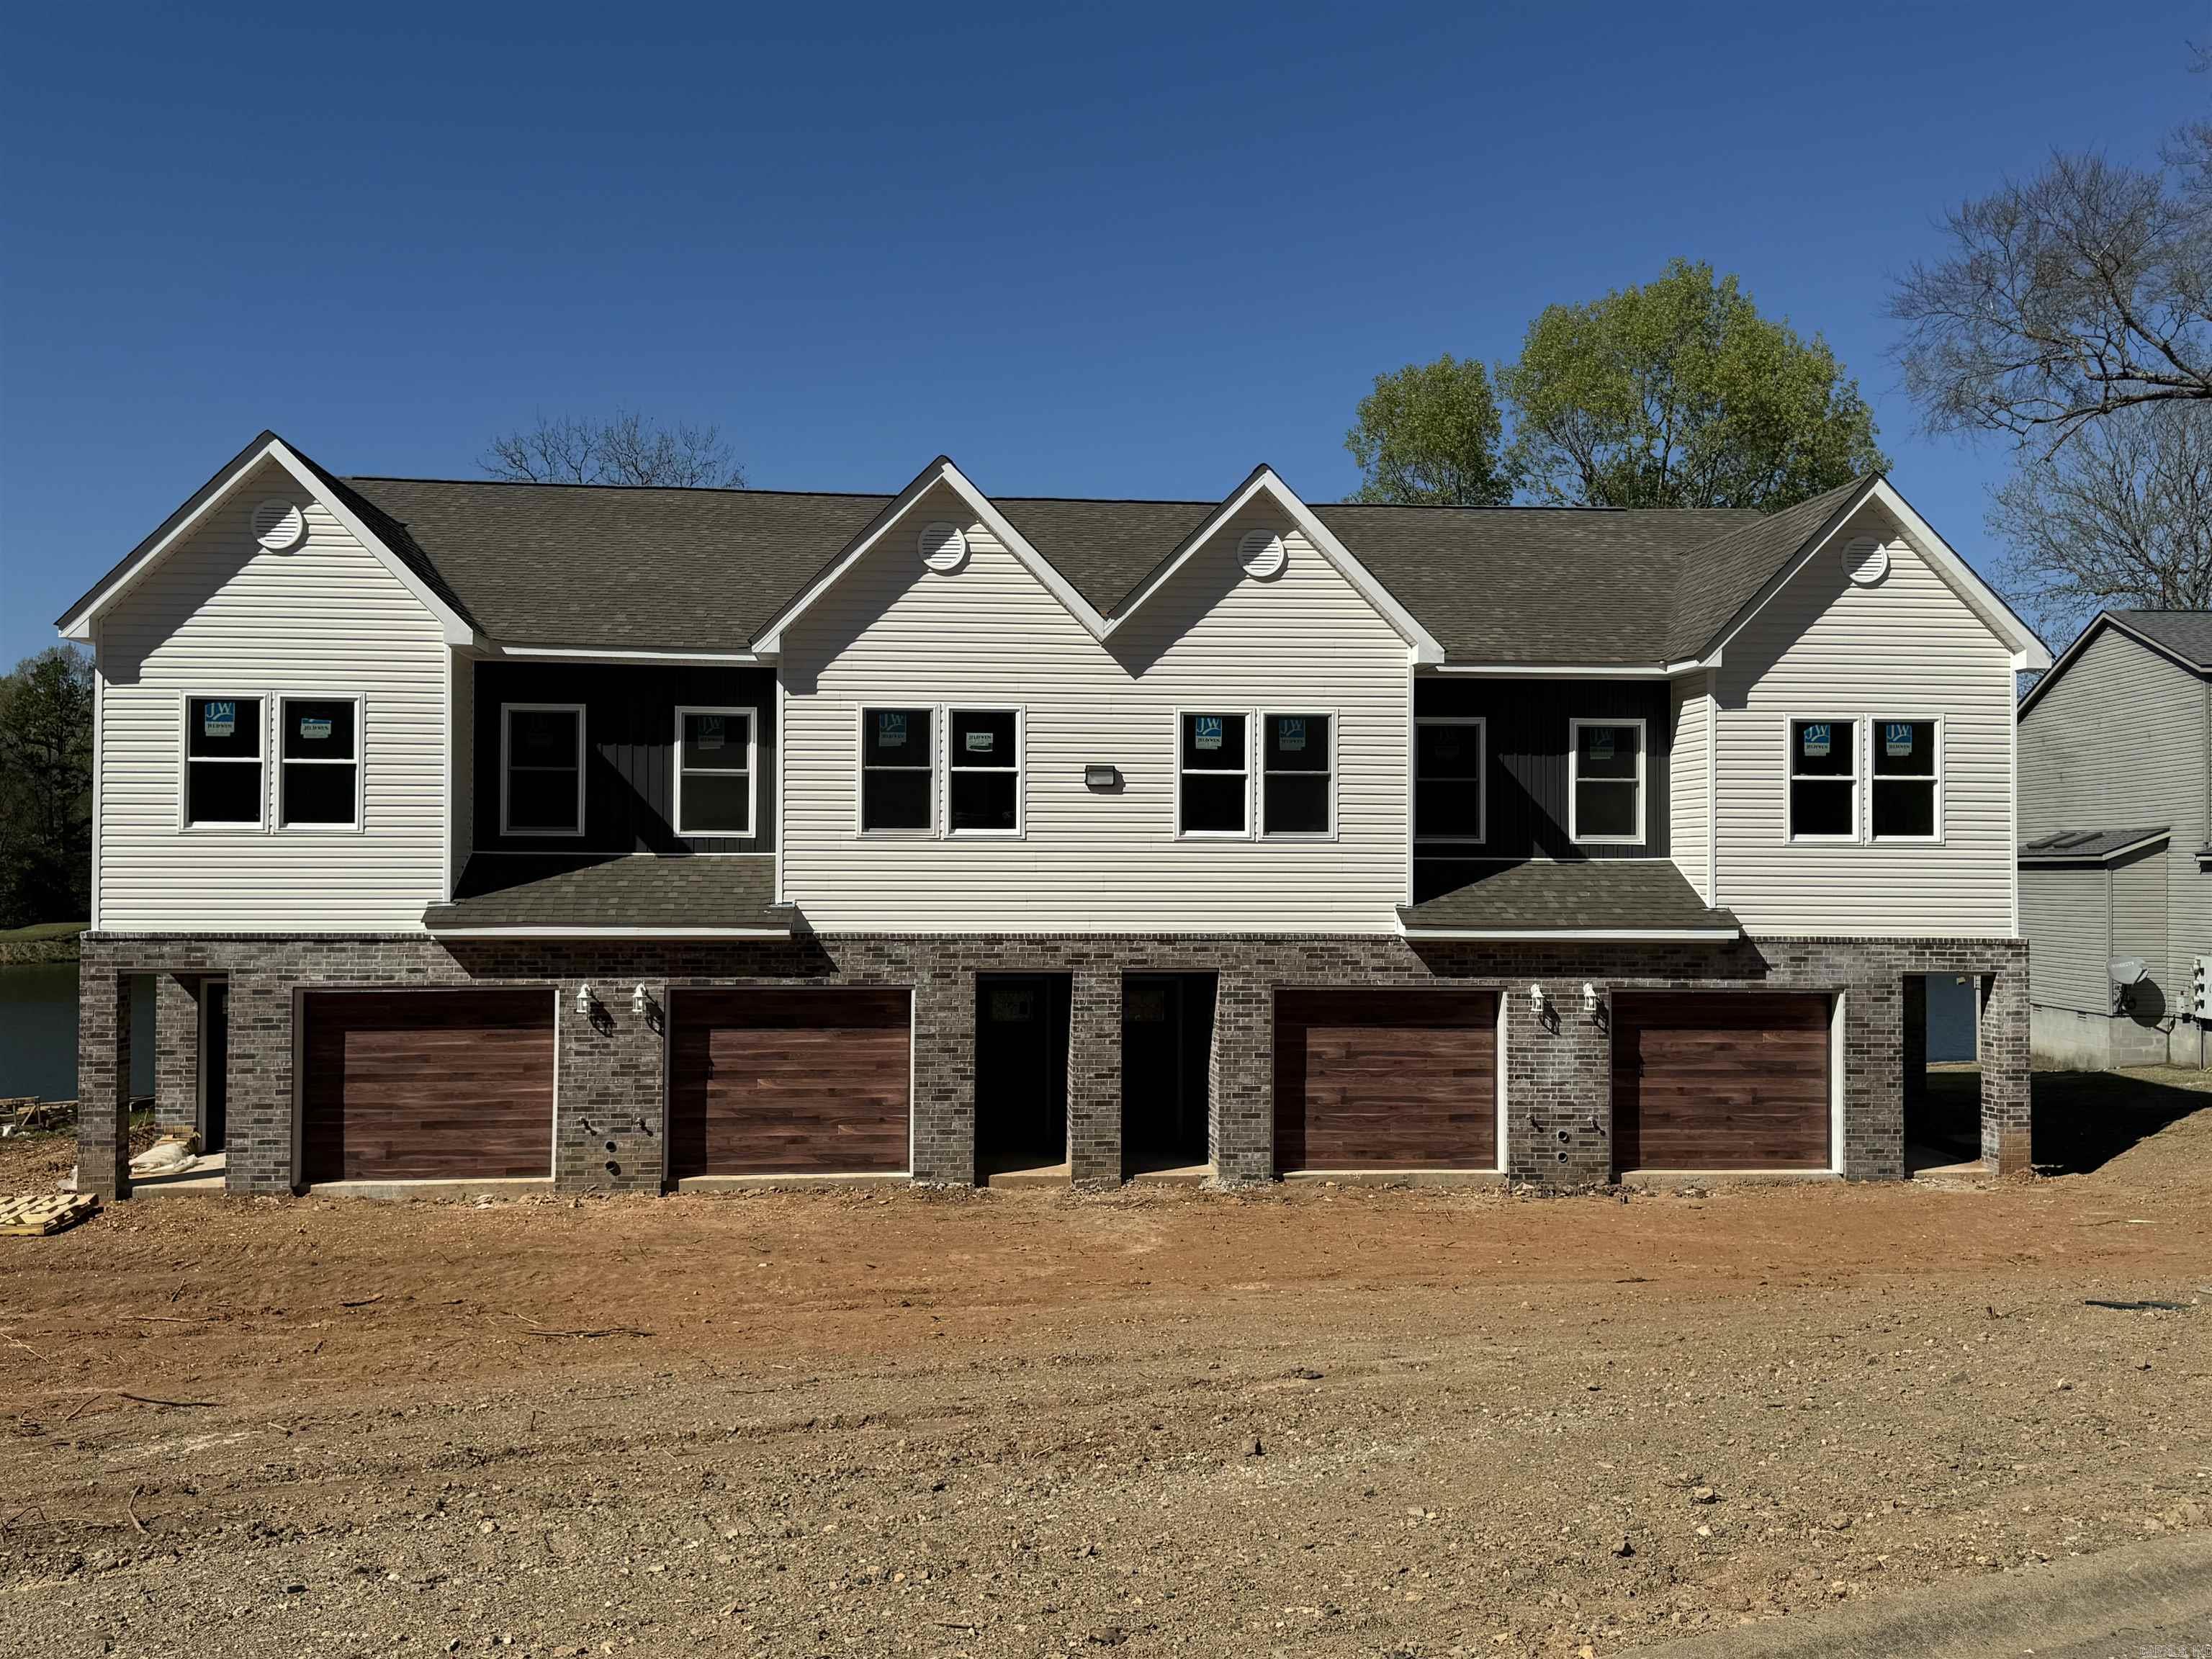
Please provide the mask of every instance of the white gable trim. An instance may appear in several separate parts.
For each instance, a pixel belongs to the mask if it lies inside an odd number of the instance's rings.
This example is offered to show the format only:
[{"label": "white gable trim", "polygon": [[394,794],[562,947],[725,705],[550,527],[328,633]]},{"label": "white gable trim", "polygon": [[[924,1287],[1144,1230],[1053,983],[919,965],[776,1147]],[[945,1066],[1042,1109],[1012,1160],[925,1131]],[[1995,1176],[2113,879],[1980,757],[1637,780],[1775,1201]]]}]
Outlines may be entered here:
[{"label": "white gable trim", "polygon": [[1443,648],[1270,467],[1262,466],[1222,504],[1172,556],[1145,580],[1116,613],[1105,632],[1109,634],[1121,626],[1216,534],[1261,492],[1268,493],[1333,568],[1346,579],[1411,647],[1417,664],[1441,664],[1445,657]]},{"label": "white gable trim", "polygon": [[2011,652],[2014,672],[2033,672],[2051,667],[2051,653],[2028,626],[1919,515],[1885,477],[1877,477],[1845,508],[1833,516],[1826,530],[1813,538],[1734,620],[1705,655],[1716,662],[1728,644],[1815,557],[1836,539],[1869,501],[1881,504],[1899,522],[1915,549]]},{"label": "white gable trim", "polygon": [[1105,619],[949,459],[942,457],[913,480],[878,520],[752,639],[757,657],[768,657],[781,653],[784,630],[807,611],[888,535],[931,489],[942,483],[957,493],[978,520],[1097,639],[1103,639],[1109,629]]},{"label": "white gable trim", "polygon": [[220,476],[204,500],[167,533],[61,618],[58,626],[63,638],[90,641],[97,617],[202,525],[264,461],[274,460],[353,537],[380,561],[438,621],[447,644],[465,646],[476,642],[476,631],[325,486],[308,466],[281,439],[272,437],[234,462],[227,476]]}]

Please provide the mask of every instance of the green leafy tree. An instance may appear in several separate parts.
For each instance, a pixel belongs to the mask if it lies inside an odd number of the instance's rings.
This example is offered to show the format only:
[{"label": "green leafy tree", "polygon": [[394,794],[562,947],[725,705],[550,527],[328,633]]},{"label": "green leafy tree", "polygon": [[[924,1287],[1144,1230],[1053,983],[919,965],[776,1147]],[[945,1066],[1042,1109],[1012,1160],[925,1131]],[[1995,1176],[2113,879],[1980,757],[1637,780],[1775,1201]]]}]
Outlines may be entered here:
[{"label": "green leafy tree", "polygon": [[1372,392],[1358,404],[1357,421],[1344,440],[1365,476],[1355,500],[1389,504],[1468,506],[1498,505],[1510,500],[1513,484],[1498,454],[1503,426],[1488,375],[1479,360],[1456,360],[1448,353],[1431,363],[1408,365],[1395,373],[1376,375]]},{"label": "green leafy tree", "polygon": [[0,683],[0,927],[83,920],[89,915],[93,729],[93,688],[90,662],[75,649],[58,646],[23,661]]},{"label": "green leafy tree", "polygon": [[1717,278],[1710,264],[1676,259],[1650,284],[1619,289],[1586,305],[1548,307],[1530,324],[1518,362],[1500,368],[1498,380],[1514,413],[1515,434],[1506,463],[1535,497],[1548,502],[1635,507],[1747,507],[1774,511],[1886,466],[1869,407],[1820,335],[1807,342],[1784,322],[1764,319],[1733,276]]}]

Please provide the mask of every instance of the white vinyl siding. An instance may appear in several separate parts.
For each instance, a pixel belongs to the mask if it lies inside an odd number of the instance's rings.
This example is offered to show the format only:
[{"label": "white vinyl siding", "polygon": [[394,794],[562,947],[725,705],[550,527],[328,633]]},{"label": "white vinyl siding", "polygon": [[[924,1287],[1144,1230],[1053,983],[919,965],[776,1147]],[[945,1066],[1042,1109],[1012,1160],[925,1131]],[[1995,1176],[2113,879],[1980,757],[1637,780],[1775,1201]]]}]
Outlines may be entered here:
[{"label": "white vinyl siding", "polygon": [[[2014,684],[2008,649],[1876,507],[1869,507],[1821,550],[1727,644],[1719,676],[1717,902],[1732,910],[1753,935],[2008,937],[2014,934],[2011,726]],[[1862,721],[1871,720],[1942,720],[1945,743],[1940,842],[1792,841],[1789,832],[1785,751],[1792,718]],[[1890,547],[1891,569],[1879,584],[1853,586],[1836,550],[1854,534],[1879,534]]]},{"label": "white vinyl siding", "polygon": [[[435,618],[396,577],[275,465],[264,465],[100,617],[99,647],[102,678],[98,876],[100,925],[106,931],[417,931],[424,906],[445,896],[447,649]],[[362,698],[361,834],[306,834],[268,829],[205,834],[180,830],[181,700],[187,694],[261,698],[264,720],[282,696]],[[307,516],[307,538],[292,552],[271,555],[257,544],[249,524],[254,504],[272,495],[296,502]],[[272,825],[278,771],[273,757],[264,772]]]},{"label": "white vinyl siding", "polygon": [[474,659],[457,651],[451,654],[452,690],[449,723],[452,751],[447,785],[451,808],[453,851],[449,881],[457,879],[472,849],[474,822]]},{"label": "white vinyl siding", "polygon": [[[815,927],[908,931],[1395,931],[1406,878],[1411,669],[1406,643],[1278,513],[1261,507],[1237,515],[1106,645],[1099,644],[947,489],[927,498],[788,631],[784,646],[784,890]],[[862,707],[1023,708],[1025,837],[914,839],[855,836],[855,729]],[[1332,711],[1337,840],[1178,838],[1175,799],[1179,711]],[[956,574],[935,575],[921,565],[914,533],[934,519],[963,526],[970,556]],[[1246,577],[1236,560],[1242,532],[1262,526],[1286,532],[1287,568],[1272,581]],[[1087,789],[1086,763],[1119,768],[1118,789]]]},{"label": "white vinyl siding", "polygon": [[1669,714],[1671,735],[1668,749],[1668,848],[1673,860],[1689,883],[1708,903],[1712,902],[1708,885],[1711,819],[1708,799],[1709,762],[1708,722],[1712,710],[1703,673],[1694,678],[1674,681],[1670,689]]}]

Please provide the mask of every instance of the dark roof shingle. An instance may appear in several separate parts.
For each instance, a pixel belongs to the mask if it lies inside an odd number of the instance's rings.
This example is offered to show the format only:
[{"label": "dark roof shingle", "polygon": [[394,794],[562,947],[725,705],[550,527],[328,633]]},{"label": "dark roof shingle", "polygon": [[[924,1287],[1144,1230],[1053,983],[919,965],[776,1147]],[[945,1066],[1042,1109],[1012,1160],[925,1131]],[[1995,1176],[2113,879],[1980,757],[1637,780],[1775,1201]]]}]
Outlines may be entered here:
[{"label": "dark roof shingle", "polygon": [[775,862],[771,855],[696,856],[614,855],[600,858],[478,853],[465,866],[452,902],[428,907],[423,923],[434,933],[505,928],[791,931],[793,912],[772,910]]},{"label": "dark roof shingle", "polygon": [[2212,611],[2170,611],[2129,610],[2111,612],[2117,621],[2201,671],[2212,672]]},{"label": "dark roof shingle", "polygon": [[2018,858],[2026,862],[2102,862],[2124,850],[2169,837],[2168,825],[2136,828],[2100,829],[2060,831],[2021,845]]},{"label": "dark roof shingle", "polygon": [[1668,859],[1620,859],[1616,860],[1532,860],[1490,867],[1462,886],[1411,907],[1400,907],[1400,917],[1410,933],[1439,929],[1485,931],[1529,935],[1589,930],[1717,930],[1739,933],[1740,925],[1732,912],[1707,906],[1677,866]]}]

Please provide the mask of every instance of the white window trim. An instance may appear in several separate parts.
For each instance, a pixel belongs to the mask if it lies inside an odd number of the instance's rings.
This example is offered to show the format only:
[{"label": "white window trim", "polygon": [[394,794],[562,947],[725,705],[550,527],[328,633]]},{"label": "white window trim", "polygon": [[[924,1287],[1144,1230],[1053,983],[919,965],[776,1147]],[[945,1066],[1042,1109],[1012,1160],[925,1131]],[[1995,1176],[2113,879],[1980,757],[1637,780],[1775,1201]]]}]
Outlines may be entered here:
[{"label": "white window trim", "polygon": [[[1269,842],[1330,842],[1339,839],[1338,807],[1338,747],[1340,721],[1335,708],[1310,705],[1265,708],[1260,712],[1251,738],[1251,751],[1255,759],[1255,830],[1260,839]],[[1266,723],[1276,717],[1322,718],[1328,721],[1328,747],[1327,780],[1328,828],[1321,831],[1269,831],[1266,826]],[[1283,773],[1285,776],[1314,775],[1310,774]]]},{"label": "white window trim", "polygon": [[[1417,716],[1414,722],[1414,744],[1411,757],[1415,787],[1413,803],[1413,822],[1418,826],[1418,784],[1423,781],[1419,762],[1419,728],[1426,726],[1475,726],[1478,735],[1477,781],[1479,793],[1478,833],[1473,836],[1414,834],[1415,846],[1477,846],[1487,843],[1487,716]],[[1447,778],[1437,781],[1466,781],[1462,779]]]},{"label": "white window trim", "polygon": [[[1889,713],[1867,716],[1867,773],[1865,791],[1866,839],[1870,844],[1925,847],[1943,844],[1947,836],[1944,805],[1947,749],[1944,717],[1939,714]],[[1933,816],[1934,833],[1928,836],[1877,836],[1873,830],[1874,803],[1877,777],[1873,769],[1873,734],[1881,725],[1892,721],[1928,722],[1933,725],[1935,750]],[[1891,781],[1918,781],[1892,777]]]},{"label": "white window trim", "polygon": [[[274,696],[274,738],[270,758],[276,770],[270,792],[271,822],[276,832],[289,835],[359,835],[364,829],[367,785],[365,697],[360,693],[319,694],[310,691],[280,692]],[[350,765],[356,769],[355,812],[350,823],[290,823],[285,820],[283,805],[283,769],[288,765]],[[349,760],[307,757],[287,759],[283,751],[287,707],[296,702],[349,703],[353,709],[354,756]]]},{"label": "white window trim", "polygon": [[[1256,714],[1252,709],[1224,705],[1177,707],[1174,714],[1170,763],[1174,780],[1172,828],[1175,840],[1183,841],[1231,842],[1253,840],[1256,837],[1258,819],[1254,803],[1255,784],[1254,746],[1258,729]],[[1243,772],[1244,788],[1243,828],[1235,830],[1185,830],[1182,826],[1181,805],[1185,770],[1182,757],[1182,726],[1187,718],[1200,714],[1239,715],[1245,720]],[[1224,775],[1217,770],[1206,775]]]},{"label": "white window trim", "polygon": [[[758,836],[757,808],[759,787],[757,758],[758,708],[752,707],[693,705],[678,705],[674,711],[674,736],[672,769],[672,797],[671,813],[675,834],[679,837],[708,839],[752,839]],[[747,733],[745,767],[748,786],[746,827],[743,831],[688,829],[684,819],[684,732],[686,718],[697,714],[744,717]]]},{"label": "white window trim", "polygon": [[[269,732],[274,698],[267,690],[186,690],[179,694],[178,712],[179,746],[176,823],[180,834],[230,836],[266,832],[271,820]],[[191,754],[189,726],[191,704],[197,700],[240,701],[252,698],[258,708],[258,751],[254,758],[212,757],[198,757],[197,763],[253,765],[261,769],[258,816],[254,820],[191,822],[189,814],[189,772],[196,758]]]},{"label": "white window trim", "polygon": [[[500,832],[502,837],[580,840],[586,835],[586,793],[587,717],[586,705],[544,702],[502,702],[500,706]],[[573,713],[576,718],[576,828],[573,830],[514,829],[509,822],[509,784],[511,777],[511,714],[519,712]]]},{"label": "white window trim", "polygon": [[[939,838],[944,815],[940,809],[939,757],[943,746],[944,710],[938,705],[920,702],[886,701],[855,705],[854,726],[854,832],[856,837],[872,840],[919,840]],[[932,720],[930,753],[925,768],[882,768],[874,769],[897,770],[927,769],[929,780],[930,822],[925,826],[869,830],[865,823],[865,772],[869,769],[866,761],[866,714],[872,710],[927,710]]]},{"label": "white window trim", "polygon": [[[1648,783],[1650,766],[1648,721],[1639,717],[1571,717],[1567,762],[1568,830],[1571,842],[1582,845],[1636,846],[1650,843],[1650,807]],[[1579,732],[1585,727],[1632,727],[1638,732],[1635,792],[1637,832],[1627,836],[1583,836],[1578,830],[1578,787]],[[1591,780],[1618,784],[1626,780]]]},{"label": "white window trim", "polygon": [[[1021,840],[1026,837],[1026,711],[1024,706],[1003,704],[961,704],[945,706],[938,712],[945,732],[939,747],[943,758],[944,833],[946,839],[969,840]],[[952,725],[955,718],[961,714],[1011,714],[1014,717],[1016,751],[1013,767],[963,767],[959,770],[974,772],[1012,771],[1016,782],[1016,822],[1013,830],[959,830],[953,825],[951,798],[955,755]]]},{"label": "white window trim", "polygon": [[[1783,795],[1784,840],[1790,844],[1826,845],[1854,845],[1864,841],[1867,758],[1862,718],[1815,714],[1786,714],[1781,727],[1784,743]],[[1848,727],[1853,732],[1853,770],[1849,779],[1852,790],[1850,832],[1840,835],[1798,834],[1794,824],[1793,783],[1800,780],[1795,770],[1796,747],[1794,727],[1807,721]],[[1808,775],[1805,781],[1842,781],[1832,775]]]}]

